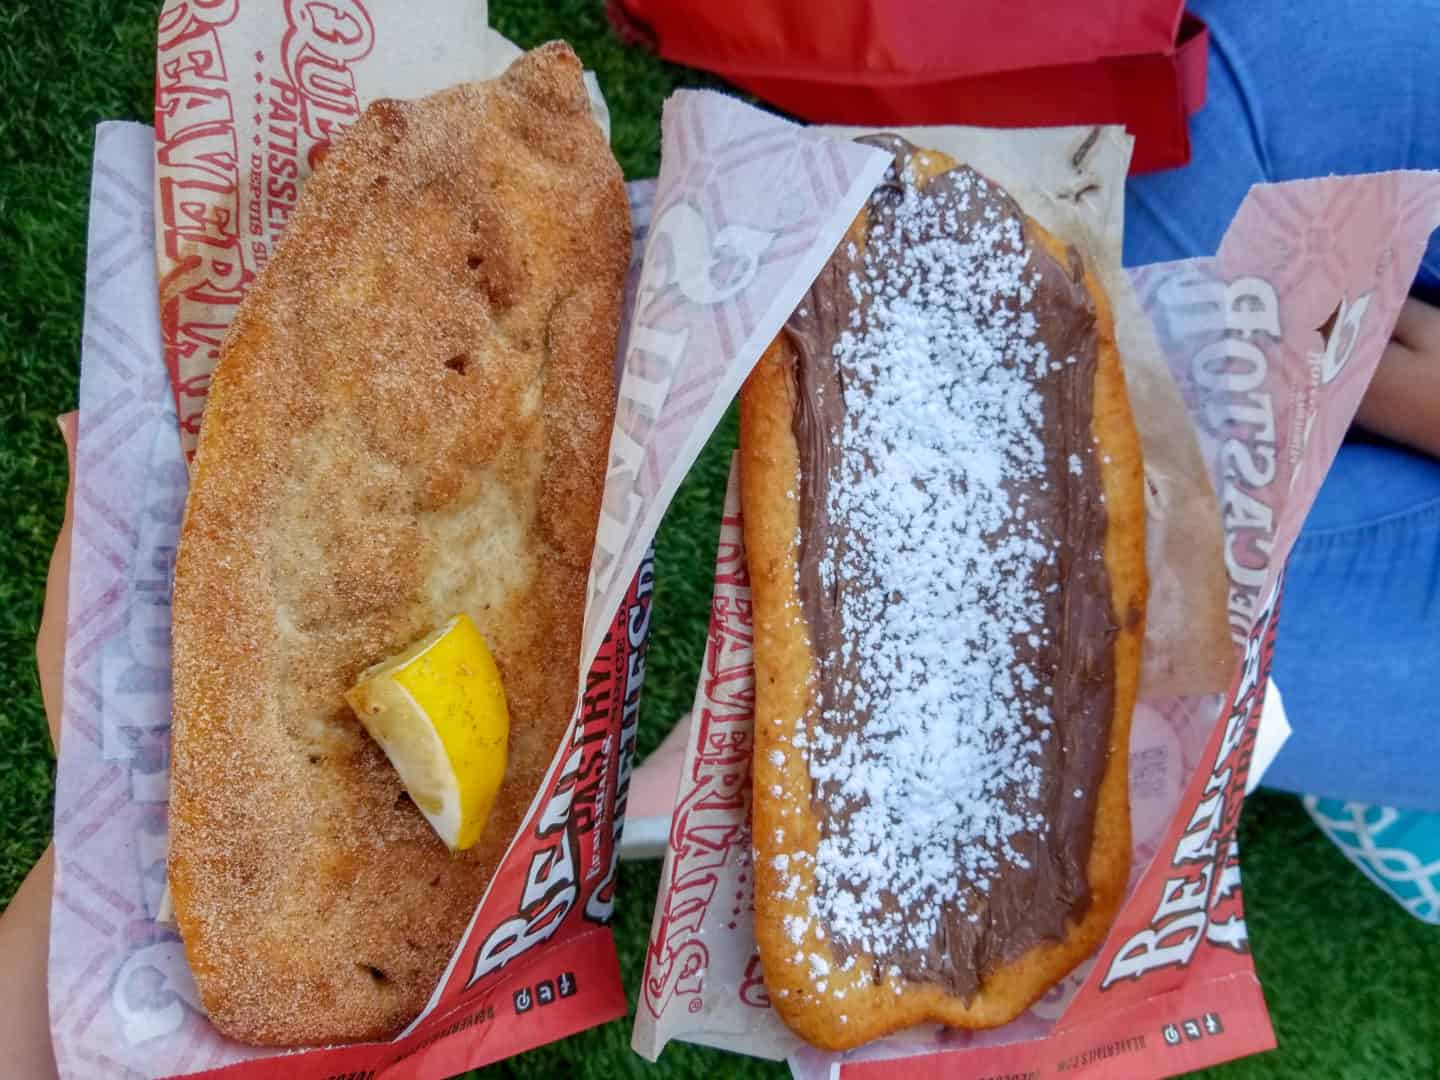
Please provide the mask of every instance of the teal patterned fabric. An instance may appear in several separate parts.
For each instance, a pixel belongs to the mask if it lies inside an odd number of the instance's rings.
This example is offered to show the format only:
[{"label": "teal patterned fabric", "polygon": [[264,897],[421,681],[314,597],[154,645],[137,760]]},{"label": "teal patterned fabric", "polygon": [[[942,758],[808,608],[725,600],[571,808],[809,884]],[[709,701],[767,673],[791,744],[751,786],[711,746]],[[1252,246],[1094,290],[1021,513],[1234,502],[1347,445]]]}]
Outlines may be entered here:
[{"label": "teal patterned fabric", "polygon": [[1302,802],[1316,823],[1355,865],[1416,918],[1440,926],[1440,813],[1407,810],[1305,795]]}]

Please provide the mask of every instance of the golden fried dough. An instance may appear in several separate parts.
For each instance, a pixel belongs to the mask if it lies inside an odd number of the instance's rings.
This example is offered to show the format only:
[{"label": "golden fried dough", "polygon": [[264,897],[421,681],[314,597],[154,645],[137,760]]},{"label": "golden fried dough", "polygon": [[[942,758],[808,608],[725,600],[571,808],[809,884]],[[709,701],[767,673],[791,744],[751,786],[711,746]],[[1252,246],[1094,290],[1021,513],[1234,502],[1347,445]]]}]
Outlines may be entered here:
[{"label": "golden fried dough", "polygon": [[[496,81],[457,86],[420,101],[376,101],[310,179],[288,232],[231,326],[210,391],[179,548],[174,590],[174,712],[169,874],[177,919],[205,1008],[220,1031],[248,1043],[292,1045],[388,1037],[417,1014],[434,988],[547,769],[575,705],[583,603],[614,410],[613,364],[631,233],[621,173],[589,110],[577,57],[555,42],[525,55]],[[463,610],[487,638],[502,675],[511,713],[509,767],[485,834],[473,849],[452,857],[408,798],[395,772],[342,697],[361,670],[403,648]]]},{"label": "golden fried dough", "polygon": [[977,1029],[1009,1022],[1098,946],[1126,890],[1130,848],[1126,755],[1138,673],[1146,589],[1140,446],[1127,399],[1108,300],[1094,273],[986,178],[888,135],[875,140],[899,161],[742,390],[740,454],[744,531],[755,612],[756,738],[754,755],[755,931],[771,1003],[794,1032],[821,1049],[843,1050],[924,1021]]}]

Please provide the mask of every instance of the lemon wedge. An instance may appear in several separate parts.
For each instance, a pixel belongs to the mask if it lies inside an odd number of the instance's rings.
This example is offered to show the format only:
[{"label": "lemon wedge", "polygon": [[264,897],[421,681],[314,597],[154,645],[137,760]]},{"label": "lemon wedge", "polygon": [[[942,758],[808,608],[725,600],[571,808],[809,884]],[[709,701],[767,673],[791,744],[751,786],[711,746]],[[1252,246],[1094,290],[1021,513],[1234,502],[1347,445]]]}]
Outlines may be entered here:
[{"label": "lemon wedge", "polygon": [[416,806],[452,851],[466,850],[480,838],[500,787],[506,767],[509,717],[500,674],[484,638],[467,615],[460,614],[397,656],[368,668],[345,696],[359,719],[387,755]]}]

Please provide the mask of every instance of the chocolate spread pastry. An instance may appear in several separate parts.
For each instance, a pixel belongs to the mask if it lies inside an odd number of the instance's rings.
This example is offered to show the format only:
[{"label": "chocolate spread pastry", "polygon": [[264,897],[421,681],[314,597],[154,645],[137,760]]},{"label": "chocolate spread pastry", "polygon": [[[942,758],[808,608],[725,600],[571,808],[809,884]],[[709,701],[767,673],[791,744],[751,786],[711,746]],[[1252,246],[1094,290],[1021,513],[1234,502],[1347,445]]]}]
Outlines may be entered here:
[{"label": "chocolate spread pastry", "polygon": [[[1103,549],[1107,522],[1091,425],[1097,351],[1095,313],[1076,254],[1063,265],[1026,238],[1025,216],[1007,193],[967,167],[942,173],[918,193],[904,178],[915,147],[893,135],[862,139],[896,154],[896,165],[871,201],[865,245],[842,244],[784,329],[797,355],[794,431],[800,454],[798,592],[816,663],[807,718],[813,809],[820,822],[816,896],[832,896],[817,912],[841,960],[857,952],[873,957],[877,973],[936,983],[968,998],[988,973],[1045,940],[1059,940],[1090,904],[1086,871],[1114,701],[1114,619]],[[957,460],[917,471],[928,478],[891,494],[925,502],[887,544],[883,534],[902,527],[875,490],[897,451],[914,456],[917,445],[855,422],[854,411],[909,373],[920,384],[901,387],[897,411],[924,408],[911,430],[959,432],[922,448]],[[902,341],[909,301],[931,303],[935,290],[975,292],[955,319],[984,342],[1016,345],[978,360],[963,342],[939,367],[917,367]],[[925,727],[932,744],[902,757],[913,764],[933,758],[934,791],[900,791],[909,804],[874,805],[906,781],[902,775],[863,775],[895,764],[873,748],[909,739],[899,702],[951,718]],[[985,402],[992,391],[1021,401],[1027,383],[1034,430],[1045,442],[986,455],[987,431],[972,430],[1008,407]],[[876,626],[911,619],[907,589],[930,591],[924,614],[943,616],[895,655],[896,665],[921,664],[918,676],[891,675],[873,653],[886,645]],[[934,242],[977,233],[1003,237],[1000,269],[978,251],[963,268],[938,255],[922,272],[895,272],[897,260],[922,256]],[[924,873],[886,885],[865,869],[879,842],[906,862],[954,869],[948,896]],[[937,580],[935,560],[954,564],[955,574]],[[933,322],[910,334],[954,332]],[[977,489],[999,476],[989,503]],[[989,290],[959,273],[995,278]],[[927,352],[945,356],[932,335]],[[966,764],[977,753],[987,767]]]}]

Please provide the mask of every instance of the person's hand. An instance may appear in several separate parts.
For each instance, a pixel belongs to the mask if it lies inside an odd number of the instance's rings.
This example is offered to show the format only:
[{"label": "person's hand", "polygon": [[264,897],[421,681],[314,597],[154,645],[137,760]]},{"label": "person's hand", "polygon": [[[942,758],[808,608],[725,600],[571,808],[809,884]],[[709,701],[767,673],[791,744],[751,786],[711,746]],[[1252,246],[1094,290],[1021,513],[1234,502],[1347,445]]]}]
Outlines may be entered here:
[{"label": "person's hand", "polygon": [[1440,457],[1440,308],[1411,297],[1403,305],[1391,340],[1383,352],[1374,376],[1357,412],[1356,423],[1366,430],[1432,456]]},{"label": "person's hand", "polygon": [[36,655],[41,693],[53,743],[58,754],[63,695],[64,642],[68,608],[68,589],[75,468],[75,454],[78,414],[71,411],[57,420],[67,450],[69,473],[63,522],[53,550],[48,572],[44,604],[36,641]]}]

